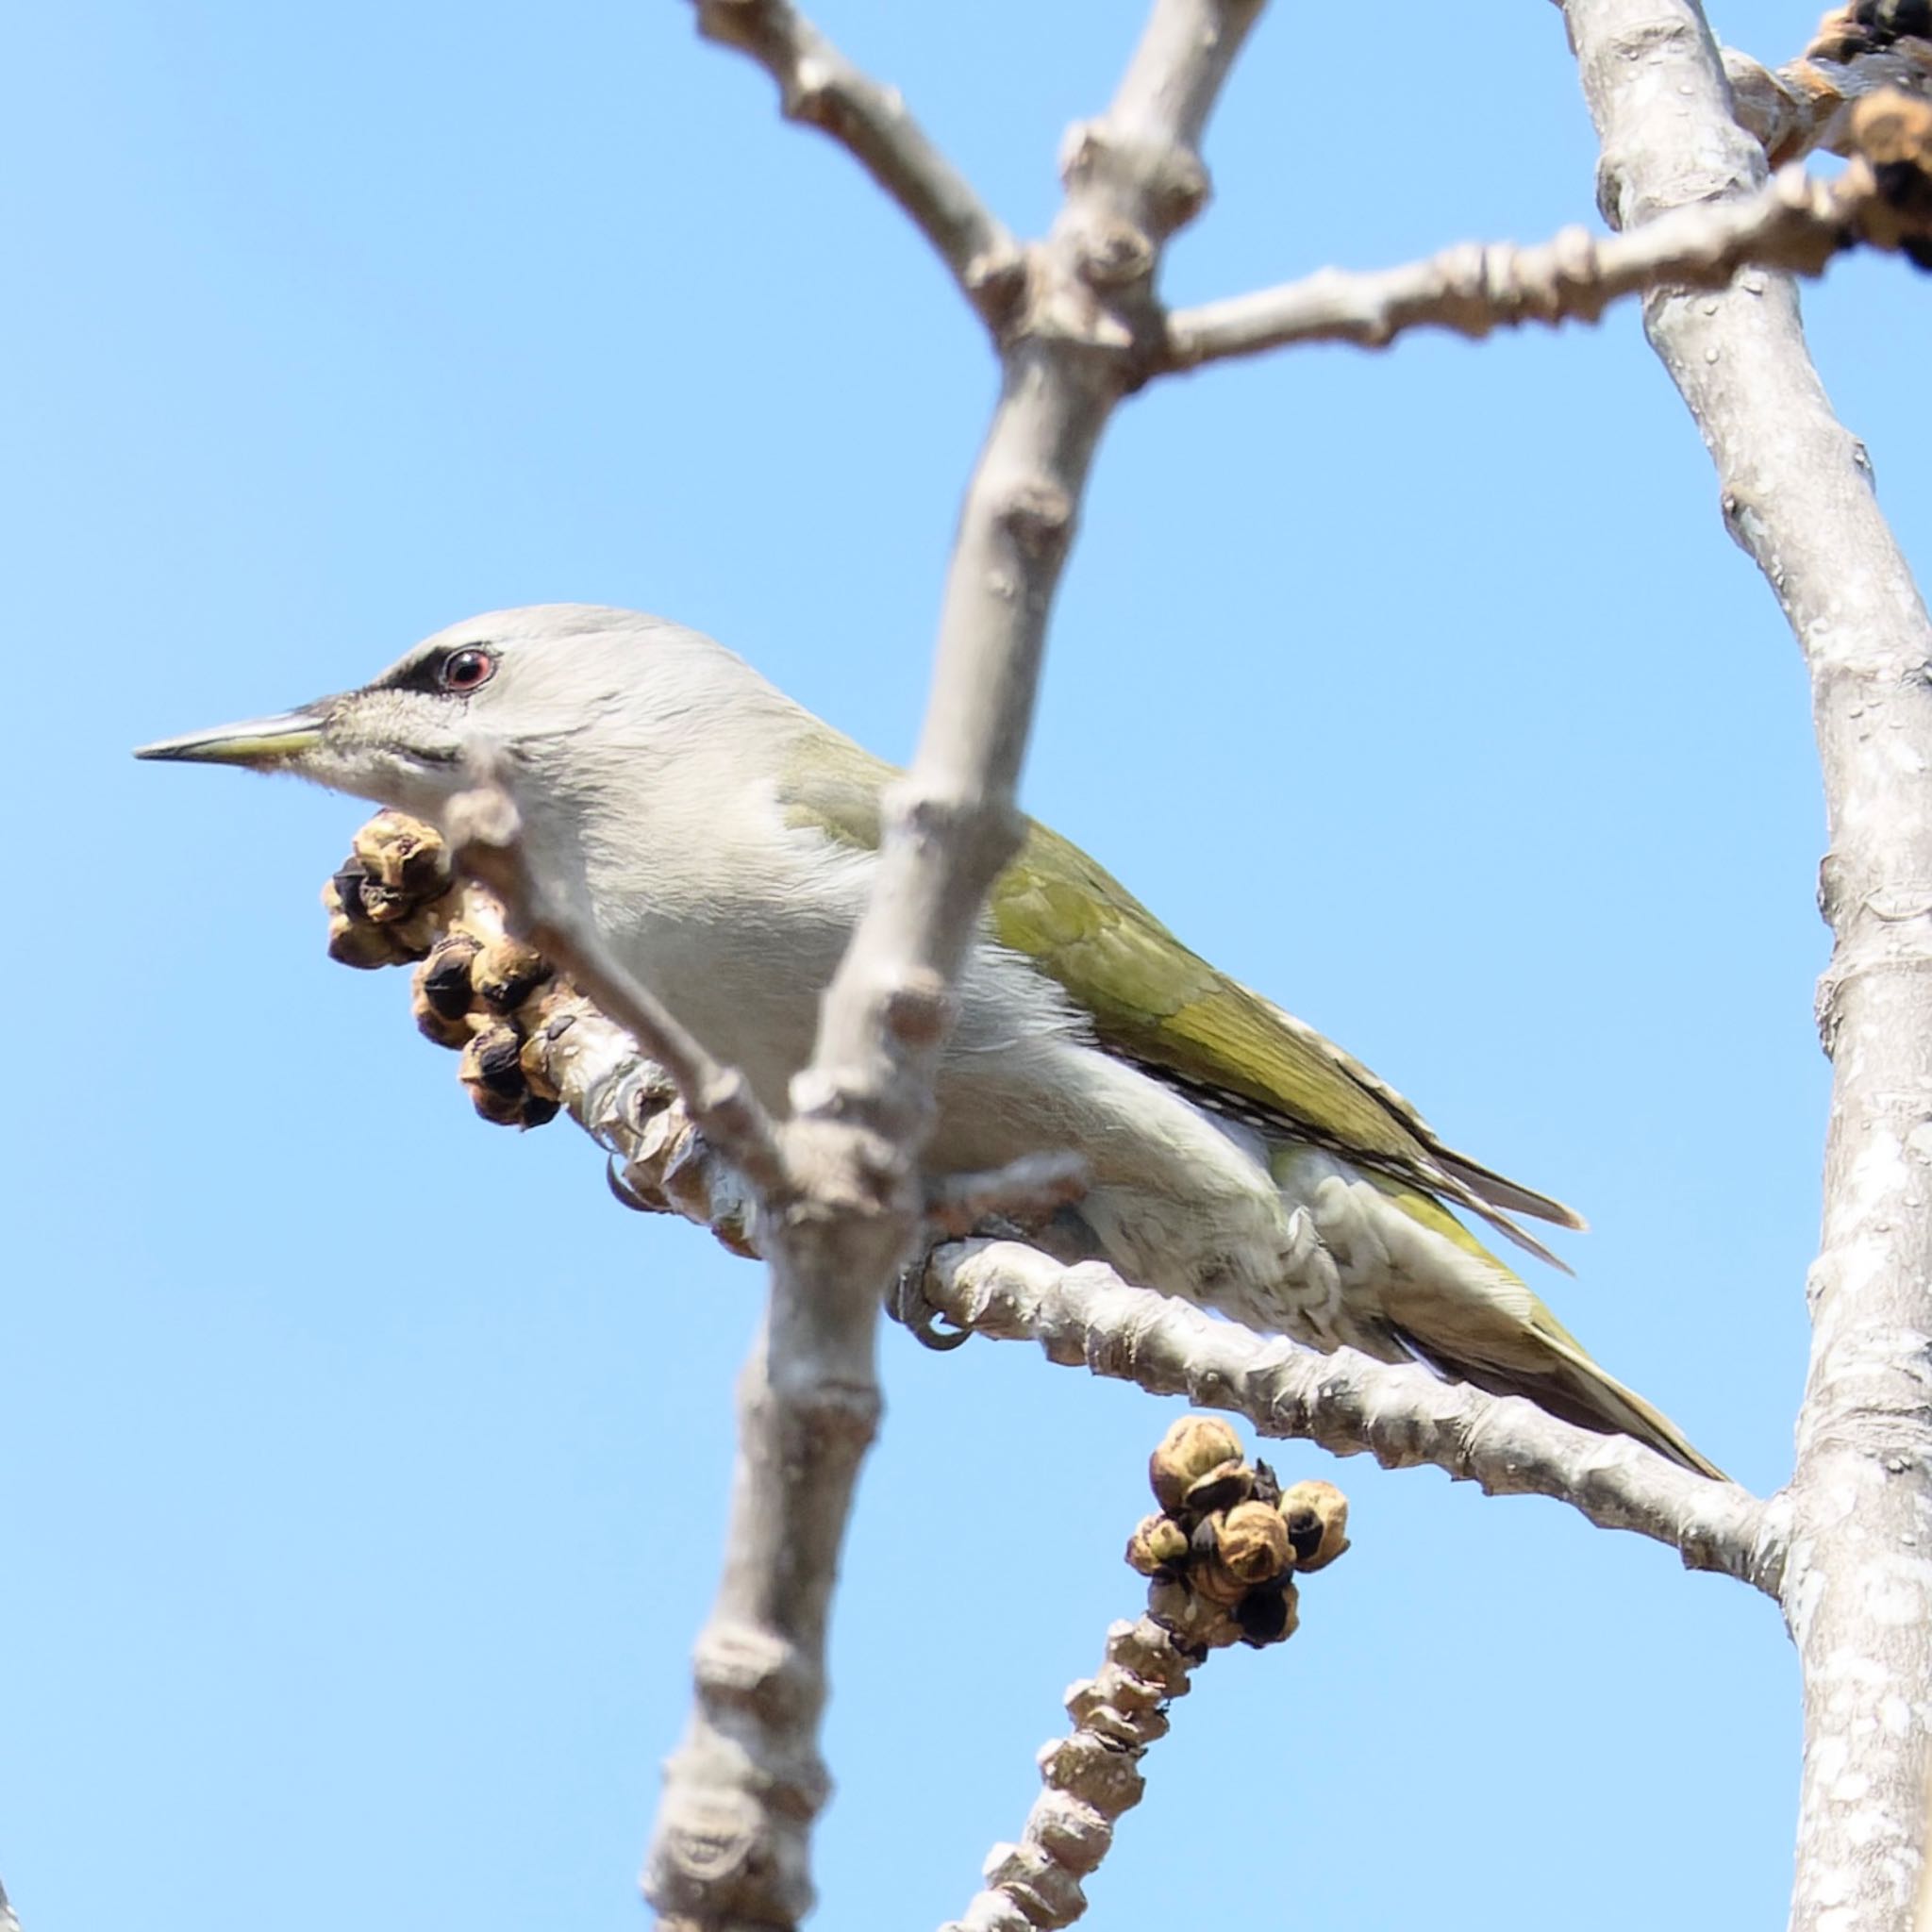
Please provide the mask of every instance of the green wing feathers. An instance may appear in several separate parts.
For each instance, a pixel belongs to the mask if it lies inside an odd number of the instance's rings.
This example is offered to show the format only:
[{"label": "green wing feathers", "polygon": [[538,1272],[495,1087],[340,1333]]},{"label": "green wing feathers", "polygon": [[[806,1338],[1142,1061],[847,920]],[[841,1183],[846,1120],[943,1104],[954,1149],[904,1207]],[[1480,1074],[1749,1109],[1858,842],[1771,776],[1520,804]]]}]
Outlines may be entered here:
[{"label": "green wing feathers", "polygon": [[[1479,1216],[1542,1258],[1563,1266],[1510,1218],[1519,1213],[1576,1229],[1585,1224],[1571,1209],[1445,1147],[1404,1096],[1304,1023],[1227,977],[1184,945],[1144,907],[1074,844],[1034,824],[1017,858],[992,887],[988,911],[993,937],[1058,984],[1091,1019],[1100,1044],[1218,1109],[1257,1123],[1285,1144],[1313,1144],[1341,1156],[1401,1213],[1478,1263],[1479,1291],[1464,1297],[1431,1294],[1426,1320],[1413,1324],[1392,1309],[1393,1331],[1412,1353],[1446,1374],[1499,1394],[1526,1396],[1549,1412],[1594,1430],[1626,1433],[1694,1471],[1722,1475],[1658,1410],[1599,1368],[1534,1294],[1450,1210],[1449,1203]],[[846,741],[811,740],[809,775],[787,784],[782,801],[789,822],[858,849],[875,850],[880,837],[880,791],[894,774]]]},{"label": "green wing feathers", "polygon": [[[1518,1213],[1580,1229],[1582,1220],[1560,1203],[1510,1181],[1445,1147],[1403,1096],[1311,1028],[1218,971],[1186,946],[1121,884],[1071,841],[1032,823],[1020,854],[992,888],[988,912],[995,938],[1058,983],[1091,1018],[1100,1043],[1202,1099],[1284,1136],[1324,1146],[1395,1184],[1384,1190],[1409,1215],[1478,1254],[1482,1247],[1431,1195],[1455,1201],[1557,1267],[1564,1265],[1509,1218]],[[879,792],[894,773],[845,740],[812,740],[809,773],[788,779],[782,801],[791,824],[816,828],[841,843],[875,850],[880,837]]]}]

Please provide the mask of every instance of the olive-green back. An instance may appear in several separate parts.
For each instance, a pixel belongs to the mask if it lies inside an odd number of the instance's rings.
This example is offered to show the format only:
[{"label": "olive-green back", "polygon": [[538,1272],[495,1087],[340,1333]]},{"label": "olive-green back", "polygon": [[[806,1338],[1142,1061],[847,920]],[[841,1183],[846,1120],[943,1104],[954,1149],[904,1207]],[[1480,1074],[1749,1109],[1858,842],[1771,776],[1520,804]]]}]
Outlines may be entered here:
[{"label": "olive-green back", "polygon": [[[1196,956],[1115,879],[1069,841],[1032,822],[1021,852],[992,887],[988,911],[995,938],[1061,986],[1108,1048],[1291,1137],[1308,1139],[1425,1185],[1440,1187],[1433,1135],[1400,1098],[1354,1067],[1347,1056]],[[831,736],[811,745],[812,771],[788,775],[782,797],[791,824],[814,827],[841,843],[875,851],[880,838],[880,791],[896,774],[848,741]]]}]

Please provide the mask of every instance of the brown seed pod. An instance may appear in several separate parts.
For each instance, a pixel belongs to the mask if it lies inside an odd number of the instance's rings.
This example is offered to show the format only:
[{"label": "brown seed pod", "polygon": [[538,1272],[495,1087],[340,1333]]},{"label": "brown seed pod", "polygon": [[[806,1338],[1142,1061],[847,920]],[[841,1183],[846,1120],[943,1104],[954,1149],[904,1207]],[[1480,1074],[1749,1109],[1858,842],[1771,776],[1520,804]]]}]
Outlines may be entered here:
[{"label": "brown seed pod", "polygon": [[1887,201],[1905,211],[1924,213],[1932,196],[1932,104],[1892,89],[1861,97],[1853,108],[1848,126],[1851,141],[1877,173],[1879,190]]},{"label": "brown seed pod", "polygon": [[1210,1517],[1216,1555],[1228,1571],[1249,1587],[1268,1582],[1289,1571],[1294,1560],[1288,1524],[1277,1508],[1257,1501],[1241,1502],[1223,1513]]},{"label": "brown seed pod", "polygon": [[[362,916],[378,924],[398,923],[408,919],[419,909],[420,901],[414,896],[385,885],[372,875],[362,874],[358,881],[356,892]],[[346,870],[338,875],[338,882],[357,876]]]},{"label": "brown seed pod", "polygon": [[505,935],[491,939],[474,958],[470,970],[471,983],[475,994],[499,1012],[511,1012],[554,974],[552,966],[538,951],[519,941]]},{"label": "brown seed pod", "polygon": [[352,860],[325,883],[320,898],[329,917],[328,953],[341,963],[363,969],[408,962],[423,957],[429,949],[435,936],[431,916],[426,912],[412,912],[399,919],[375,917],[371,907],[390,907],[383,889],[374,883]]},{"label": "brown seed pod", "polygon": [[1248,1499],[1254,1492],[1255,1472],[1237,1457],[1213,1468],[1189,1485],[1184,1495],[1184,1508],[1191,1514],[1203,1515],[1226,1509]]},{"label": "brown seed pod", "polygon": [[524,1124],[524,1101],[527,1096],[507,1097],[481,1086],[469,1089],[474,1108],[479,1117],[490,1124],[501,1126],[521,1128]]},{"label": "brown seed pod", "polygon": [[426,907],[381,927],[398,963],[409,963],[425,958],[440,934],[434,912]]},{"label": "brown seed pod", "polygon": [[354,858],[381,888],[408,901],[413,906],[441,894],[451,882],[452,871],[446,846],[439,830],[425,823],[395,811],[384,811],[359,828],[353,841]]},{"label": "brown seed pod", "polygon": [[1286,1576],[1250,1591],[1234,1607],[1231,1615],[1241,1630],[1242,1641],[1256,1648],[1285,1641],[1298,1628],[1298,1594],[1292,1579]]},{"label": "brown seed pod", "polygon": [[1201,1595],[1192,1589],[1191,1581],[1155,1581],[1149,1587],[1147,1613],[1152,1620],[1172,1633],[1177,1646],[1198,1657],[1214,1648],[1224,1647],[1240,1640],[1241,1634],[1230,1609]]},{"label": "brown seed pod", "polygon": [[533,1095],[554,1103],[560,1101],[559,1090],[550,1075],[550,1058],[554,1042],[547,1027],[540,1027],[524,1041],[520,1056],[520,1066],[526,1083]]},{"label": "brown seed pod", "polygon": [[1185,1586],[1206,1603],[1230,1611],[1253,1586],[1250,1580],[1235,1574],[1221,1557],[1210,1535],[1197,1535],[1189,1562],[1179,1577]]},{"label": "brown seed pod", "polygon": [[430,959],[424,962],[412,977],[411,1010],[419,1031],[436,1044],[454,1050],[464,1048],[472,1036],[472,1029],[465,1012],[451,1016],[439,1009],[425,989],[423,967],[433,961],[433,953]]},{"label": "brown seed pod", "polygon": [[479,1113],[495,1124],[522,1125],[528,1091],[520,1068],[522,1038],[514,1027],[500,1021],[473,1035],[464,1049],[458,1074]]},{"label": "brown seed pod", "polygon": [[360,970],[372,970],[398,963],[383,928],[352,919],[341,909],[335,909],[330,915],[326,946],[329,958],[340,963]]},{"label": "brown seed pod", "polygon": [[1219,1417],[1191,1415],[1177,1420],[1168,1430],[1150,1459],[1149,1477],[1157,1501],[1171,1513],[1180,1508],[1191,1483],[1229,1461],[1240,1461],[1241,1443],[1233,1428]]},{"label": "brown seed pod", "polygon": [[1805,58],[1847,62],[1874,47],[1873,36],[1855,20],[1853,7],[1846,5],[1834,8],[1824,13],[1805,50]]},{"label": "brown seed pod", "polygon": [[324,886],[322,896],[324,907],[332,915],[341,914],[357,924],[373,923],[363,894],[371,883],[367,871],[352,858],[343,863]]},{"label": "brown seed pod", "polygon": [[1167,1575],[1188,1557],[1189,1540],[1186,1532],[1171,1519],[1162,1514],[1144,1518],[1130,1539],[1124,1558],[1138,1573],[1151,1577]]},{"label": "brown seed pod", "polygon": [[1347,1498],[1332,1484],[1319,1480],[1298,1482],[1283,1492],[1278,1507],[1294,1553],[1294,1569],[1303,1574],[1318,1571],[1333,1561],[1349,1547],[1346,1533],[1348,1508]]},{"label": "brown seed pod", "polygon": [[422,1003],[445,1021],[462,1022],[468,1013],[474,997],[469,974],[473,962],[482,949],[481,943],[472,933],[453,930],[437,942],[414,976],[415,991]]}]

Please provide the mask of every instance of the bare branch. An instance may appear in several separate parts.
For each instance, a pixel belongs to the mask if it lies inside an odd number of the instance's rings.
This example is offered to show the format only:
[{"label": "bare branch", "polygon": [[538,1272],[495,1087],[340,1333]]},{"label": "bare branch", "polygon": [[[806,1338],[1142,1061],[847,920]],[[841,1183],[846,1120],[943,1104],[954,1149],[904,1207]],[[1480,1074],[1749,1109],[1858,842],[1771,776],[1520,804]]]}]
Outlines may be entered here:
[{"label": "bare branch", "polygon": [[1032,1807],[1019,1843],[995,1845],[983,1869],[986,1885],[946,1932],[1027,1932],[1071,1924],[1087,1909],[1082,1885],[1111,1846],[1113,1823],[1144,1795],[1139,1761],[1169,1727],[1167,1707],[1191,1690],[1192,1674],[1211,1652],[1242,1641],[1257,1649],[1288,1641],[1299,1624],[1295,1575],[1324,1568],[1346,1549],[1347,1501],[1330,1484],[1303,1484],[1284,1494],[1266,1467],[1243,1462],[1238,1437],[1225,1424],[1186,1417],[1171,1427],[1149,1465],[1161,1513],[1144,1520],[1128,1544],[1127,1561],[1152,1578],[1145,1615],[1109,1626],[1101,1672],[1069,1689],[1064,1701],[1075,1729],[1043,1747],[1038,1757],[1045,1789]]},{"label": "bare branch", "polygon": [[1679,209],[1627,235],[1598,238],[1576,226],[1536,247],[1471,243],[1399,268],[1360,274],[1326,269],[1294,283],[1170,314],[1167,328],[1167,366],[1176,370],[1298,342],[1338,341],[1380,347],[1416,326],[1446,327],[1472,339],[1526,323],[1594,322],[1611,302],[1658,285],[1721,289],[1746,264],[1817,275],[1880,201],[1875,180],[1868,169],[1826,184],[1792,167],[1747,200]]},{"label": "bare branch", "polygon": [[948,267],[969,301],[995,333],[1003,327],[1024,279],[1024,262],[1017,242],[910,115],[899,94],[862,73],[811,23],[783,0],[694,0],[701,34],[751,55],[776,81],[784,116],[818,128],[848,150],[915,224]]},{"label": "bare branch", "polygon": [[[1206,185],[1194,144],[1259,0],[1160,0],[1108,115],[1079,135],[1067,166],[1068,203],[1004,332],[1004,391],[965,502],[945,594],[927,716],[910,773],[889,795],[874,891],[826,996],[811,1066],[794,1078],[780,1150],[791,1194],[759,1231],[771,1270],[771,1312],[740,1387],[740,1450],[722,1587],[695,1657],[695,1706],[687,1736],[672,1757],[643,1880],[647,1897],[666,1919],[691,1928],[791,1924],[809,1908],[808,1830],[829,1786],[817,1748],[827,1610],[851,1496],[880,1407],[873,1347],[880,1296],[917,1240],[924,1205],[916,1163],[930,1126],[932,1084],[955,984],[989,887],[1017,847],[1021,824],[1013,803],[1051,606],[1096,442],[1112,407],[1136,380],[1135,353],[1151,331],[1153,278],[1163,239],[1199,206]],[[931,198],[951,177],[893,116],[864,110],[885,97],[823,63],[824,43],[777,0],[701,0],[701,21],[745,42],[814,101],[956,262],[969,244]]]},{"label": "bare branch", "polygon": [[[1808,661],[1831,837],[1820,896],[1837,941],[1819,996],[1821,1029],[1834,1066],[1822,1252],[1809,1275],[1814,1343],[1790,1497],[1790,1548],[1781,1590],[1805,1674],[1806,1743],[1792,1926],[1802,1932],[1876,1932],[1907,1922],[1918,1890],[1932,1746],[1923,1724],[1874,1716],[1917,1709],[1932,1674],[1932,1565],[1924,1532],[1932,1506],[1932,1407],[1924,1366],[1932,1348],[1932,1191],[1924,1185],[1926,1094],[1932,1091],[1932,624],[1874,496],[1866,455],[1833,415],[1805,347],[1795,292],[1788,279],[1771,275],[1718,297],[1654,297],[1646,311],[1651,341],[1686,399],[1718,467],[1726,526],[1762,569]],[[1696,197],[1738,198],[1757,189],[1764,158],[1735,124],[1714,46],[1693,0],[1566,0],[1569,29],[1602,143],[1605,209],[1625,227]]]},{"label": "bare branch", "polygon": [[[1171,1298],[1130,1287],[1098,1265],[1068,1269],[1019,1242],[983,1242],[940,1248],[922,1273],[930,1309],[990,1338],[1038,1340],[1052,1360],[1245,1415],[1264,1434],[1310,1440],[1339,1455],[1371,1453],[1387,1468],[1430,1463],[1491,1493],[1539,1493],[1571,1505],[1601,1526],[1631,1529],[1679,1549],[1689,1566],[1722,1571],[1775,1594],[1785,1549],[1785,1506],[1693,1475],[1634,1443],[1571,1428],[1531,1406],[1350,1354],[1324,1357],[1210,1318]],[[616,1159],[628,1202],[709,1225],[736,1254],[758,1252],[757,1211],[744,1180],[694,1126],[666,1075],[641,1056],[630,1038],[570,986],[548,985],[509,1016],[525,1036],[523,1067]],[[429,937],[455,930],[488,936],[501,929],[501,913],[483,888],[466,885],[425,909]]]},{"label": "bare branch", "polygon": [[1011,1242],[979,1242],[941,1248],[928,1265],[925,1290],[934,1307],[956,1324],[994,1338],[1037,1341],[1052,1360],[1245,1416],[1262,1435],[1310,1440],[1340,1456],[1367,1452],[1390,1469],[1430,1463],[1493,1494],[1541,1494],[1570,1505],[1601,1527],[1630,1530],[1678,1549],[1689,1568],[1718,1571],[1775,1595],[1784,1557],[1783,1507],[1684,1470],[1627,1438],[1603,1436],[1568,1425],[1519,1398],[1495,1398],[1466,1385],[1442,1382],[1424,1368],[1378,1364],[1349,1350],[1321,1356],[1286,1341],[1267,1341],[1175,1300],[1129,1286],[1099,1263],[1066,1268],[1030,1247]]},{"label": "bare branch", "polygon": [[4,1885],[0,1885],[0,1932],[21,1932],[20,1923],[9,1903]]},{"label": "bare branch", "polygon": [[1041,1924],[1067,1925],[1084,1914],[1087,1903],[1080,1884],[1101,1862],[1111,1844],[1113,1822],[1141,1800],[1145,1786],[1137,1762],[1169,1727],[1164,1706],[1191,1690],[1192,1674],[1206,1655],[1184,1647],[1145,1614],[1109,1626],[1101,1672],[1070,1689],[1066,1704],[1076,1724],[1071,1735],[1049,1741],[1039,1754],[1045,1787],[1031,1807],[1019,1842],[996,1844],[984,1861],[984,1888],[942,1932],[1033,1932]]}]

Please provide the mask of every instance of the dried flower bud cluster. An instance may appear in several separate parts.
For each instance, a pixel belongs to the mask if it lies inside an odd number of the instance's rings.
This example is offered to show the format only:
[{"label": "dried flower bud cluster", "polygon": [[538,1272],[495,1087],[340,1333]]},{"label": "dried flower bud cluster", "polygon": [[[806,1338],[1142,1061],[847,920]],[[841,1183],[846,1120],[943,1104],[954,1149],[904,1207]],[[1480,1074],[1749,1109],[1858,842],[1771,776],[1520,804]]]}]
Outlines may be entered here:
[{"label": "dried flower bud cluster", "polygon": [[440,926],[433,909],[452,887],[452,869],[445,844],[434,828],[398,813],[383,812],[357,832],[350,855],[324,888],[322,899],[329,917],[328,952],[339,962],[362,970],[420,960],[429,952]]},{"label": "dried flower bud cluster", "polygon": [[1244,1462],[1237,1432],[1218,1417],[1188,1416],[1174,1424],[1150,1460],[1150,1482],[1162,1513],[1143,1519],[1127,1545],[1127,1561],[1152,1581],[1149,1614],[1187,1643],[1204,1650],[1241,1641],[1257,1647],[1284,1640],[1295,1630],[1298,1613],[1294,1575],[1323,1569],[1346,1548],[1347,1500],[1329,1483],[1307,1480],[1284,1491],[1265,1461]]},{"label": "dried flower bud cluster", "polygon": [[340,962],[361,968],[417,962],[411,1007],[420,1030],[436,1043],[461,1053],[459,1074],[479,1114],[497,1124],[541,1125],[559,1111],[559,1093],[547,1070],[547,1051],[572,1020],[557,1009],[566,991],[542,956],[496,928],[465,919],[445,842],[436,828],[400,813],[386,810],[357,832],[350,857],[326,884],[322,897],[329,915],[328,951]]},{"label": "dried flower bud cluster", "polygon": [[1283,1492],[1264,1463],[1244,1464],[1235,1430],[1218,1417],[1188,1416],[1172,1426],[1150,1460],[1150,1478],[1162,1513],[1142,1522],[1128,1547],[1128,1561],[1153,1580],[1146,1615],[1109,1626],[1100,1672],[1070,1687],[1065,1703],[1075,1728],[1037,1754],[1043,1783],[1017,1842],[993,1845],[983,1869],[983,1887],[962,1917],[941,1932],[1027,1932],[1072,1924],[1086,1908],[1082,1882],[1105,1858],[1117,1820],[1145,1795],[1141,1760],[1170,1727],[1169,1711],[1210,1650],[1243,1640],[1256,1647],[1286,1638],[1294,1629],[1294,1572],[1321,1569],[1345,1549],[1346,1501],[1330,1484],[1307,1481]]},{"label": "dried flower bud cluster", "polygon": [[1932,0],[1855,0],[1855,4],[1834,8],[1824,15],[1806,52],[1806,58],[1845,63],[1867,54],[1885,51],[1906,38],[1932,39]]},{"label": "dried flower bud cluster", "polygon": [[1892,88],[1864,97],[1852,108],[1850,133],[1855,158],[1845,178],[1849,184],[1860,169],[1868,171],[1874,205],[1857,223],[1859,236],[1880,247],[1898,250],[1922,270],[1932,271],[1932,105]]},{"label": "dried flower bud cluster", "polygon": [[454,921],[419,965],[413,978],[412,1008],[420,1031],[439,1044],[460,1051],[459,1075],[480,1116],[500,1125],[535,1126],[548,1122],[559,1111],[560,1095],[548,1068],[548,1051],[575,1021],[560,1006],[570,995],[546,960],[533,949],[508,935],[482,933]]},{"label": "dried flower bud cluster", "polygon": [[363,967],[420,962],[412,982],[412,1010],[421,1032],[461,1055],[458,1072],[480,1115],[495,1124],[538,1125],[566,1108],[611,1157],[611,1189],[626,1205],[650,1211],[675,1211],[705,1223],[734,1254],[756,1255],[756,1204],[744,1183],[692,1126],[667,1074],[641,1055],[634,1041],[554,971],[539,953],[506,934],[502,908],[490,891],[473,879],[453,882],[446,845],[435,827],[386,811],[358,833],[352,856],[323,894],[331,915],[329,951],[339,961]]}]

